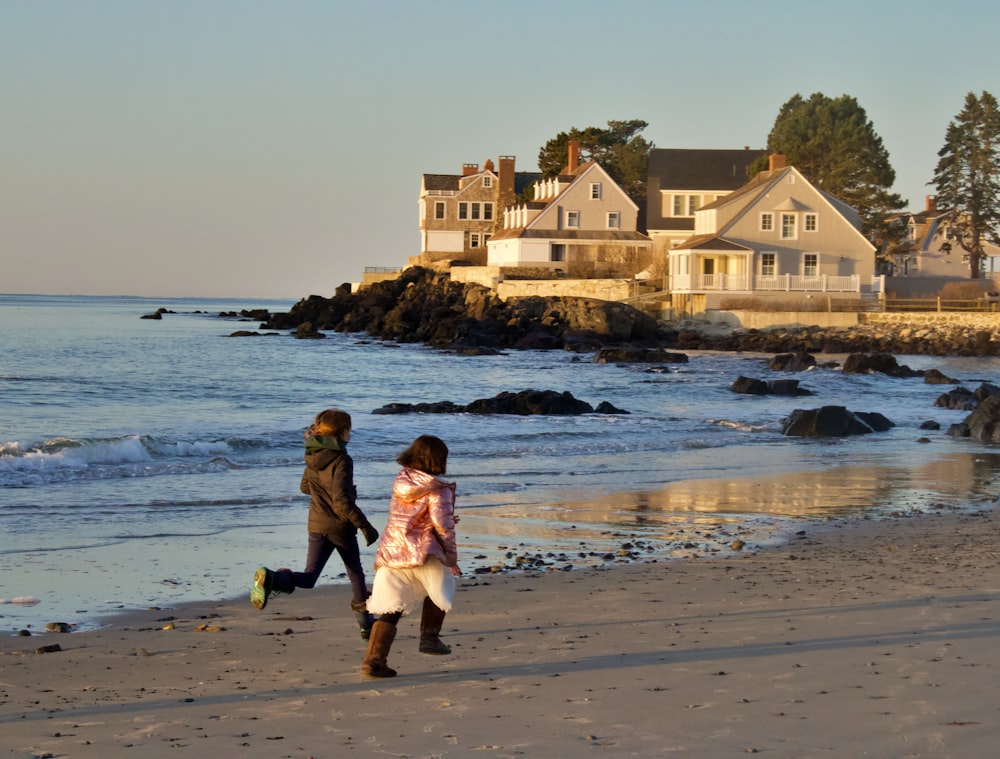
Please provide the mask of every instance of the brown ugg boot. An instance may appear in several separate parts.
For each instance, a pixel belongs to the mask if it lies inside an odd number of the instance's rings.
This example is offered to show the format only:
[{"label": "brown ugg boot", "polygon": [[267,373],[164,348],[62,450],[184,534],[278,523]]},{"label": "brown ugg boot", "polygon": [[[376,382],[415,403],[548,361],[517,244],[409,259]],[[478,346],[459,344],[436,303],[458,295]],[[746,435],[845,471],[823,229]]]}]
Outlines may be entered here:
[{"label": "brown ugg boot", "polygon": [[430,598],[426,597],[423,605],[420,629],[420,638],[419,651],[426,654],[437,655],[446,655],[451,653],[451,648],[441,641],[439,636],[446,612],[438,607]]},{"label": "brown ugg boot", "polygon": [[395,670],[387,666],[387,656],[396,634],[396,625],[382,620],[376,620],[372,627],[366,655],[361,668],[362,674],[370,677],[383,678],[393,677],[397,674]]}]

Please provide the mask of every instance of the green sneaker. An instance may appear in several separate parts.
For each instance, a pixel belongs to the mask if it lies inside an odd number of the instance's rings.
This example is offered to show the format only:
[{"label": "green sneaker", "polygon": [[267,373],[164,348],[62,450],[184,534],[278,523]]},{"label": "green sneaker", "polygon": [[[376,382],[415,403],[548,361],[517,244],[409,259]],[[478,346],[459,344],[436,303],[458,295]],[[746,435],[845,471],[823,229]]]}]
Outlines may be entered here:
[{"label": "green sneaker", "polygon": [[265,608],[269,596],[272,591],[273,576],[273,572],[265,567],[261,567],[256,570],[250,594],[251,603],[254,608],[261,610]]}]

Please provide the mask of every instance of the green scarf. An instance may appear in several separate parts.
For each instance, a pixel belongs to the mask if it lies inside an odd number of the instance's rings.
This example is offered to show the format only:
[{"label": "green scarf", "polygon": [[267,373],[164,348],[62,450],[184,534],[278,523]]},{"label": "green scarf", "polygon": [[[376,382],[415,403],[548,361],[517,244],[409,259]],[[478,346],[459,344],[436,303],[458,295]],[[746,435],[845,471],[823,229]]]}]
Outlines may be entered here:
[{"label": "green scarf", "polygon": [[329,436],[322,436],[318,437],[311,437],[306,440],[305,447],[307,452],[314,452],[326,449],[334,451],[346,451],[346,444],[337,437]]}]

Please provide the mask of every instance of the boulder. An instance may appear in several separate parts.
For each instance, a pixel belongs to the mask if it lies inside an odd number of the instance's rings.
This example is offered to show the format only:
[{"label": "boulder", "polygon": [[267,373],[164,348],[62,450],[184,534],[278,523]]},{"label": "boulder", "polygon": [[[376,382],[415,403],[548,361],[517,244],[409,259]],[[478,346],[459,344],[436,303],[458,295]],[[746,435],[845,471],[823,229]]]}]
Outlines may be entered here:
[{"label": "boulder", "polygon": [[990,443],[1000,442],[1000,395],[993,395],[984,399],[972,413],[968,415],[963,422],[951,426],[947,434],[951,436],[968,437],[981,442]]},{"label": "boulder", "polygon": [[848,356],[843,365],[842,370],[844,374],[862,374],[879,373],[898,378],[908,378],[922,376],[922,372],[914,370],[904,365],[898,364],[896,358],[890,354],[882,353],[859,354],[855,353]]},{"label": "boulder", "polygon": [[937,369],[929,369],[924,372],[924,382],[927,384],[959,384],[959,381],[945,375]]},{"label": "boulder", "polygon": [[973,392],[961,386],[952,389],[947,392],[940,395],[934,402],[935,407],[957,410],[963,410],[970,411],[975,408],[978,402]]},{"label": "boulder", "polygon": [[741,376],[729,387],[733,392],[746,394],[761,395],[801,396],[812,395],[811,391],[799,387],[799,381],[794,379],[787,379],[763,381],[758,379]]},{"label": "boulder", "polygon": [[825,406],[818,409],[796,409],[783,421],[782,434],[789,436],[818,437],[841,437],[871,433],[876,431],[875,423],[883,431],[894,425],[881,414],[864,412],[855,413],[842,406]]},{"label": "boulder", "polygon": [[793,353],[786,353],[777,355],[772,358],[768,365],[768,369],[777,371],[798,372],[805,371],[814,368],[817,364],[816,360],[814,356],[804,351],[800,351]]},{"label": "boulder", "polygon": [[623,347],[608,347],[600,349],[593,360],[597,363],[688,363],[688,358],[686,354],[668,351],[661,348],[649,348],[627,346]]},{"label": "boulder", "polygon": [[456,404],[450,401],[412,404],[392,403],[374,410],[372,414],[433,413],[461,413],[484,414],[525,415],[578,415],[590,413],[611,414],[629,414],[624,410],[620,409],[607,402],[602,402],[596,409],[586,402],[577,399],[569,392],[525,390],[516,393],[510,392],[503,392],[492,398],[478,399],[466,405]]}]

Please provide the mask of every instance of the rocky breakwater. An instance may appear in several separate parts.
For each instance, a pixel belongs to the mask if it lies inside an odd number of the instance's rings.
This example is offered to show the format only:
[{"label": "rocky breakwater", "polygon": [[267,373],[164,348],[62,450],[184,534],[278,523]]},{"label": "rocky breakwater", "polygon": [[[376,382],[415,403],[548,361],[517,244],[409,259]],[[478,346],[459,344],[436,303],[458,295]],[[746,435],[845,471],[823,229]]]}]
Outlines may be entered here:
[{"label": "rocky breakwater", "polygon": [[706,322],[686,321],[671,325],[667,346],[682,350],[709,350],[778,353],[786,352],[833,353],[886,353],[900,355],[1000,356],[1000,313],[966,314],[876,314],[860,314],[859,324],[851,327],[776,327],[765,330],[744,330],[723,328]]},{"label": "rocky breakwater", "polygon": [[624,304],[585,298],[559,297],[530,297],[501,300],[487,288],[474,284],[453,282],[448,275],[413,266],[395,279],[373,284],[354,294],[345,284],[330,298],[313,295],[296,303],[289,312],[272,314],[262,329],[293,330],[298,338],[320,337],[323,331],[364,332],[379,338],[405,342],[416,342],[457,350],[515,348],[564,349],[590,353],[607,344],[623,343],[645,345],[659,344],[663,338],[655,318]]}]

